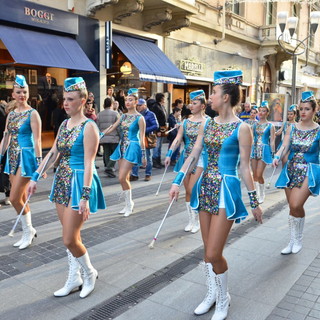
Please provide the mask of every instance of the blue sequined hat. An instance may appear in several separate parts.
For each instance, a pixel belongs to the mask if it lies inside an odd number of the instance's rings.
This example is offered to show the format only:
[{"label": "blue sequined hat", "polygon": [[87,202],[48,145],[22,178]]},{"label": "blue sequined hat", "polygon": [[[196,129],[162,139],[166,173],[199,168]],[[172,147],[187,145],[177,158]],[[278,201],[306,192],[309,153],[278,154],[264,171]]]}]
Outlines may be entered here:
[{"label": "blue sequined hat", "polygon": [[127,95],[132,95],[138,97],[138,89],[136,88],[130,88],[128,91]]},{"label": "blue sequined hat", "polygon": [[297,106],[298,105],[294,104],[292,105],[288,108],[288,110],[289,112],[296,111]]},{"label": "blue sequined hat", "polygon": [[314,93],[313,91],[306,91],[302,92],[301,102],[307,102],[313,100],[315,100]]},{"label": "blue sequined hat", "polygon": [[239,85],[242,84],[243,72],[240,70],[221,70],[223,71],[218,71],[214,72],[214,85],[229,84],[235,84]]},{"label": "blue sequined hat", "polygon": [[27,87],[28,85],[24,76],[22,75],[16,75],[15,79],[14,86],[21,88]]},{"label": "blue sequined hat", "polygon": [[265,101],[262,101],[260,107],[270,108],[269,107],[269,105],[267,100],[263,100]]},{"label": "blue sequined hat", "polygon": [[81,77],[72,77],[70,78],[66,78],[64,81],[64,90],[65,92],[78,91],[85,89],[86,89],[86,85],[84,79]]},{"label": "blue sequined hat", "polygon": [[205,99],[205,94],[204,90],[195,90],[197,91],[190,92],[190,98],[191,102],[193,100]]}]

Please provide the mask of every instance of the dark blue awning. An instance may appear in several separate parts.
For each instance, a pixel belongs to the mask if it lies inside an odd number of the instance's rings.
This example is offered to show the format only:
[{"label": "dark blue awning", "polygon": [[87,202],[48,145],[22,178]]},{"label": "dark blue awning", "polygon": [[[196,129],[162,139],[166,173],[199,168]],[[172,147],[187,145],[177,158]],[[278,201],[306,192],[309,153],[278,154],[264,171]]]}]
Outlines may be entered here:
[{"label": "dark blue awning", "polygon": [[16,28],[0,25],[0,38],[16,63],[31,65],[36,65],[49,67],[53,67],[96,72],[97,70],[80,47],[76,40],[70,37],[43,33],[24,29]]},{"label": "dark blue awning", "polygon": [[145,81],[172,83],[183,85],[187,82],[185,77],[181,72],[160,49],[154,42],[142,39],[122,35],[114,34],[112,40],[134,65],[139,71],[140,80]]}]

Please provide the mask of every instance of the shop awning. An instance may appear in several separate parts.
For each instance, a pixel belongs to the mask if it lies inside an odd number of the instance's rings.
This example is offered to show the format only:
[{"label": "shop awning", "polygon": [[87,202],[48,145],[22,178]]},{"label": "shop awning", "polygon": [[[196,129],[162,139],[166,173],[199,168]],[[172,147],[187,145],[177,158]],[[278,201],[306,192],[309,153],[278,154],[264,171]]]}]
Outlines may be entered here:
[{"label": "shop awning", "polygon": [[145,81],[159,82],[179,84],[186,84],[186,78],[181,72],[160,49],[156,44],[151,41],[117,34],[113,34],[113,41],[119,48],[135,66],[139,71],[139,76],[140,80]]},{"label": "shop awning", "polygon": [[0,38],[16,63],[31,65],[36,65],[50,67],[62,68],[86,71],[91,71],[96,72],[97,70],[80,47],[76,40],[70,37],[43,33],[24,29],[16,28],[0,25]]}]

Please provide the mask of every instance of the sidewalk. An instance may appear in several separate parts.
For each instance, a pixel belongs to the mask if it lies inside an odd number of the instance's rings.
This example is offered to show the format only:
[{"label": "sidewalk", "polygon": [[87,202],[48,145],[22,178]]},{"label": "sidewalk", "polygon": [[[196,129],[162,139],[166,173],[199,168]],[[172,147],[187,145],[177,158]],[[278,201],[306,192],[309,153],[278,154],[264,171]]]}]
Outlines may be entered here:
[{"label": "sidewalk", "polygon": [[[179,202],[175,203],[152,250],[147,247],[153,237],[168,206],[168,191],[174,175],[171,171],[166,175],[159,196],[154,196],[164,171],[156,169],[150,182],[139,181],[133,182],[133,198],[135,202],[135,213],[126,219],[116,213],[124,205],[118,201],[119,184],[116,179],[103,178],[102,162],[100,157],[98,163],[108,207],[106,211],[92,216],[85,225],[82,236],[90,254],[93,264],[100,272],[94,292],[85,299],[80,299],[77,292],[63,298],[56,298],[51,294],[63,285],[67,273],[66,252],[61,240],[61,228],[56,216],[54,206],[47,200],[48,190],[52,181],[52,174],[40,183],[38,193],[31,201],[34,224],[39,235],[30,248],[20,251],[12,247],[12,243],[22,234],[18,231],[14,239],[7,237],[14,220],[12,208],[0,208],[0,295],[0,319],[48,320],[53,319],[94,319],[143,320],[210,319],[213,313],[198,317],[193,315],[193,310],[205,295],[205,280],[201,269],[198,265],[202,258],[202,243],[200,233],[193,234],[182,231],[187,221],[182,191]],[[228,320],[320,319],[318,296],[320,292],[320,283],[317,278],[320,268],[318,232],[320,222],[318,198],[309,198],[306,207],[307,216],[305,226],[303,250],[298,255],[281,256],[280,251],[288,242],[287,211],[284,199],[284,192],[271,188],[263,205],[265,212],[264,225],[259,225],[252,219],[248,219],[232,230],[225,253],[229,266],[229,287],[232,300]],[[270,167],[266,176],[271,176]]]}]

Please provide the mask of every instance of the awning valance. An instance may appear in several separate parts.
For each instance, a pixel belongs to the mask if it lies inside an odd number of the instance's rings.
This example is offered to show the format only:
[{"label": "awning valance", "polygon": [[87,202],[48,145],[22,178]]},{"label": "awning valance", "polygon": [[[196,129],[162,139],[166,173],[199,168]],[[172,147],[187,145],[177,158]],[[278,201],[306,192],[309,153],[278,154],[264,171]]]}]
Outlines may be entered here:
[{"label": "awning valance", "polygon": [[129,60],[131,61],[139,71],[139,76],[140,80],[145,81],[171,83],[183,85],[187,82],[185,77],[182,73],[159,48],[154,42],[138,38],[118,34],[114,34],[112,40]]},{"label": "awning valance", "polygon": [[0,38],[16,63],[31,65],[36,65],[43,66],[96,72],[96,69],[77,42],[76,40],[70,37],[44,33],[25,29],[23,29],[0,25]]}]

